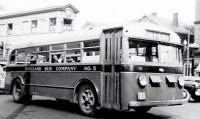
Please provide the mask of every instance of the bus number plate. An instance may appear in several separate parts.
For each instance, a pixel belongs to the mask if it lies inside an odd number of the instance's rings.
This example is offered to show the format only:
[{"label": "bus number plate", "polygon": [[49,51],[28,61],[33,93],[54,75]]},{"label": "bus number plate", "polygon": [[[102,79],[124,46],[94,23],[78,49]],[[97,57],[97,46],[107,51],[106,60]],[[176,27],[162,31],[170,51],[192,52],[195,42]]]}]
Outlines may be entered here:
[{"label": "bus number plate", "polygon": [[146,95],[145,92],[138,92],[138,100],[145,100],[146,99]]}]

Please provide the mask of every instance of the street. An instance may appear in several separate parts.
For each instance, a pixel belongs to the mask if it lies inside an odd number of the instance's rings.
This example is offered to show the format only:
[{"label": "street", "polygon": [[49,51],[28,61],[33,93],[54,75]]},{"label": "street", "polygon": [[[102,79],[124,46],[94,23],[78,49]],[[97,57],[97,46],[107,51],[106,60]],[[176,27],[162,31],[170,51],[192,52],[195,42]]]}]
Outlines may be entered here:
[{"label": "street", "polygon": [[[74,104],[66,102],[58,102],[51,98],[36,96],[34,96],[32,101],[30,105],[26,105],[14,103],[11,95],[0,95],[0,119],[90,119],[91,117],[82,116],[79,111],[77,106]],[[100,111],[96,118],[101,119],[107,119],[115,117],[119,118],[123,118],[154,119],[199,119],[200,115],[199,111],[200,109],[200,103],[194,102],[195,101],[191,101],[188,103],[180,106],[160,107],[155,107],[145,114],[138,114],[133,111],[131,112],[121,112],[108,110],[104,110]]]}]

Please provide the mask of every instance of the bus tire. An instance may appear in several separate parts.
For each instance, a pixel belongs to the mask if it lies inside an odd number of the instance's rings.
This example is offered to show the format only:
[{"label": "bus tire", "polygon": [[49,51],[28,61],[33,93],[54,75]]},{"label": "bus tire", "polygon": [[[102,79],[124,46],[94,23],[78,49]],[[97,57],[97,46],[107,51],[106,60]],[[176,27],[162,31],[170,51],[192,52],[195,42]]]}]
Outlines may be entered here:
[{"label": "bus tire", "polygon": [[145,106],[143,107],[136,107],[134,108],[135,112],[140,113],[145,113],[151,109],[153,107],[149,107]]},{"label": "bus tire", "polygon": [[82,85],[79,89],[78,94],[78,103],[81,113],[87,116],[94,116],[96,112],[96,108],[97,100],[96,94],[92,88],[90,86],[86,85]]},{"label": "bus tire", "polygon": [[21,103],[25,103],[25,104],[29,103],[32,98],[32,95],[28,94],[28,93],[25,88],[25,87],[21,82],[19,79],[15,79],[17,80],[14,80],[12,90],[12,94],[14,101],[14,102]]},{"label": "bus tire", "polygon": [[191,96],[194,101],[196,102],[200,102],[200,96],[195,96],[195,94],[192,94]]}]

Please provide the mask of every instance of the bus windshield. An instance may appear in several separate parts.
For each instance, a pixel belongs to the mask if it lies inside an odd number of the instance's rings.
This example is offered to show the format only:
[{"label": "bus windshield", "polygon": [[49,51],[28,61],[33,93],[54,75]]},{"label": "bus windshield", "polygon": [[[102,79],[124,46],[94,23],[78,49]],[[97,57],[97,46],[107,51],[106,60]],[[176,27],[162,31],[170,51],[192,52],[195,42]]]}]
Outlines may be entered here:
[{"label": "bus windshield", "polygon": [[137,40],[129,39],[129,60],[135,62],[147,62],[164,63],[168,63],[175,64],[173,63],[180,64],[181,62],[181,49],[177,47],[173,46],[171,46],[155,43],[157,42],[152,42]]}]

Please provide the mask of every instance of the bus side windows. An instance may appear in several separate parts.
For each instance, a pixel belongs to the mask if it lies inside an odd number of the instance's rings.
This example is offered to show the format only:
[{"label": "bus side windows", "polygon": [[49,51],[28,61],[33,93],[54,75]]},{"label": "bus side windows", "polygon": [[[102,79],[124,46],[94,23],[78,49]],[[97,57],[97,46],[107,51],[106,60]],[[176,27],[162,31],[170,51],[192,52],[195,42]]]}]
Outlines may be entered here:
[{"label": "bus side windows", "polygon": [[18,49],[17,52],[17,57],[16,55],[17,63],[18,64],[25,64],[26,60],[25,49]]},{"label": "bus side windows", "polygon": [[37,54],[33,54],[29,53],[27,55],[27,63],[30,64],[28,63],[32,64],[36,64],[37,60]]},{"label": "bus side windows", "polygon": [[10,64],[14,64],[16,59],[16,50],[15,50],[13,51],[12,52],[10,58]]},{"label": "bus side windows", "polygon": [[64,54],[63,53],[61,54],[55,54],[51,55],[51,63],[64,63]]},{"label": "bus side windows", "polygon": [[37,63],[49,63],[49,52],[41,52],[40,54],[39,52],[38,59]]},{"label": "bus side windows", "polygon": [[80,50],[79,49],[77,50],[72,50],[66,51],[66,61],[67,63],[71,63],[80,62],[81,60]]},{"label": "bus side windows", "polygon": [[83,44],[84,45],[83,54],[82,62],[85,63],[99,63],[100,61],[100,40],[92,40],[88,41],[84,41]]}]

